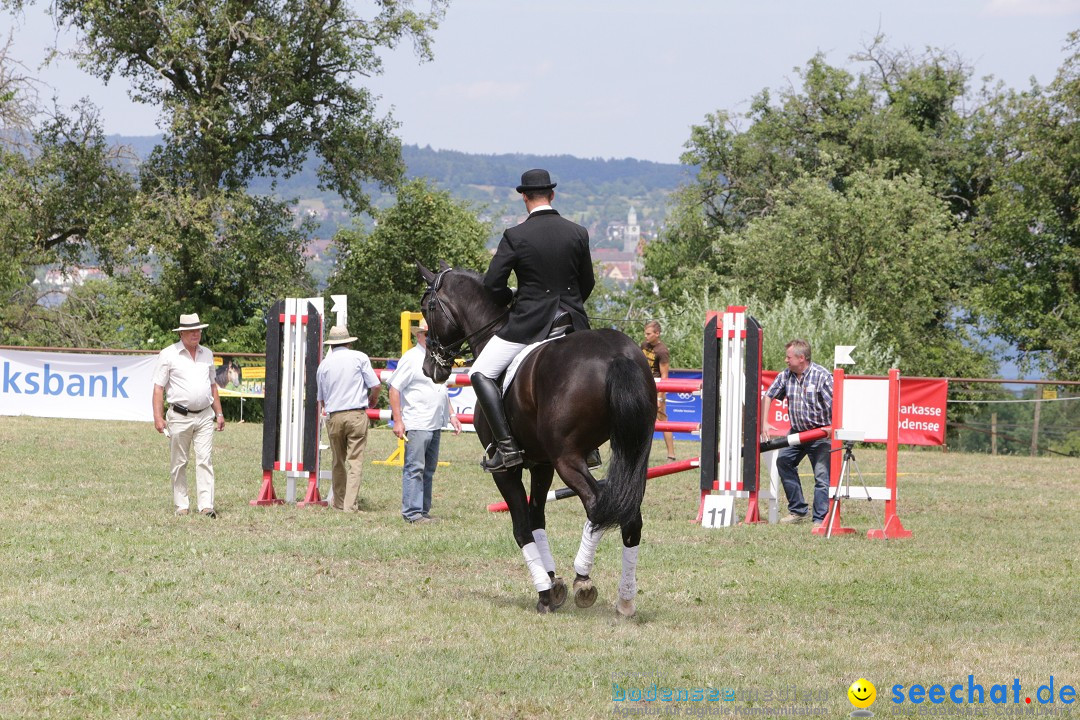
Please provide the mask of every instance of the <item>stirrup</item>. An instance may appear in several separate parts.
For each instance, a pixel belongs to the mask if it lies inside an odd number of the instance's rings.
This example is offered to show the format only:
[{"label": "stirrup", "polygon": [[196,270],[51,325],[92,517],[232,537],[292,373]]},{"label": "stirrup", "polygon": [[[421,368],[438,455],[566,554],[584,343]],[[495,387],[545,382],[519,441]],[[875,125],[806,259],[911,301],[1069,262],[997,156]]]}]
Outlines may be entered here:
[{"label": "stirrup", "polygon": [[480,465],[483,470],[487,472],[495,472],[507,470],[519,466],[523,464],[523,454],[519,449],[513,452],[505,453],[501,449],[496,446],[495,453],[489,458],[486,453],[480,461]]},{"label": "stirrup", "polygon": [[512,453],[509,458],[503,456],[501,452],[497,452],[495,456],[489,459],[486,455],[481,459],[480,464],[481,468],[487,472],[499,472],[523,465],[523,461],[520,453]]}]

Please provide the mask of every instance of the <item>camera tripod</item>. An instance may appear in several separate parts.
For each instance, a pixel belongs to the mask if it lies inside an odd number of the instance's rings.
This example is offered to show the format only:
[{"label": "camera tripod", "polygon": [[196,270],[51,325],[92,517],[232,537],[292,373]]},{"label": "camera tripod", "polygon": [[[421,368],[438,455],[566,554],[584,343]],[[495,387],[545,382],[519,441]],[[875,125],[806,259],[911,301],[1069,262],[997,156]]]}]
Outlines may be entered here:
[{"label": "camera tripod", "polygon": [[842,493],[846,486],[850,494],[851,475],[853,467],[866,495],[867,501],[871,500],[870,493],[866,485],[853,452],[855,441],[844,441],[842,447],[843,453],[840,475],[830,506],[828,527],[826,531],[826,539],[831,537],[840,506]]}]

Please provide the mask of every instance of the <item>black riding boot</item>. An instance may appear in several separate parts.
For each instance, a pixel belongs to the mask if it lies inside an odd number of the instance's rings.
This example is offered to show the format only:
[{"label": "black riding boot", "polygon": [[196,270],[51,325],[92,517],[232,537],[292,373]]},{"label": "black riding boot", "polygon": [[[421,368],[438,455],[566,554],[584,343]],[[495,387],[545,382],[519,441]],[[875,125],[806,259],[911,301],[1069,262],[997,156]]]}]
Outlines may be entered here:
[{"label": "black riding boot", "polygon": [[473,390],[495,439],[496,450],[490,460],[486,455],[481,462],[481,467],[488,472],[502,471],[523,464],[522,452],[512,437],[504,410],[502,394],[494,380],[478,373],[471,376]]}]

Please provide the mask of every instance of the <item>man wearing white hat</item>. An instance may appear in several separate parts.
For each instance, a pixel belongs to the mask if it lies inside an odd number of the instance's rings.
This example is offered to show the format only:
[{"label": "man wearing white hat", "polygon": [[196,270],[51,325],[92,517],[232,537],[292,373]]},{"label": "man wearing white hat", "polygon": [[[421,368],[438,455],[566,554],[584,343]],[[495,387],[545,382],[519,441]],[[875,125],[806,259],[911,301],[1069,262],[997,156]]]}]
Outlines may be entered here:
[{"label": "man wearing white hat", "polygon": [[349,335],[345,327],[332,327],[324,344],[331,347],[331,351],[321,362],[317,371],[318,413],[328,415],[327,430],[333,456],[332,484],[333,492],[333,508],[340,510],[356,510],[369,424],[366,410],[376,404],[381,388],[367,355],[347,347],[358,339]]},{"label": "man wearing white hat", "polygon": [[[173,330],[179,333],[180,340],[160,351],[154,375],[153,410],[155,430],[170,437],[171,463],[170,471],[176,515],[187,515],[189,511],[186,471],[190,449],[194,450],[198,511],[211,518],[217,517],[214,507],[214,472],[211,459],[214,429],[223,430],[225,424],[215,378],[215,370],[212,351],[200,344],[202,329],[209,325],[200,322],[198,314],[181,314],[179,326]],[[163,400],[167,400],[170,406],[167,413],[163,415]]]},{"label": "man wearing white hat", "polygon": [[409,524],[430,522],[433,478],[438,462],[441,431],[449,419],[456,433],[460,434],[462,426],[450,404],[446,384],[435,384],[422,370],[426,351],[427,321],[422,319],[418,326],[412,328],[417,344],[401,357],[390,380],[389,398],[395,435],[406,440],[402,478],[402,516]]}]

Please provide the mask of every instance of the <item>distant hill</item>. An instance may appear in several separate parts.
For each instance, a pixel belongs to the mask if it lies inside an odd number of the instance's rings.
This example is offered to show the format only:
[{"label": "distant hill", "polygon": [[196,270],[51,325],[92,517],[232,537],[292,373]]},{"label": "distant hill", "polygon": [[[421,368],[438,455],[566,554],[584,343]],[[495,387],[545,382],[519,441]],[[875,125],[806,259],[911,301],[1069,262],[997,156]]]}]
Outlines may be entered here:
[{"label": "distant hill", "polygon": [[667,164],[631,159],[583,159],[568,155],[544,156],[521,154],[504,154],[500,155],[474,154],[407,145],[403,147],[403,156],[410,175],[428,177],[447,185],[488,185],[504,187],[511,191],[518,184],[523,170],[541,166],[551,172],[555,180],[561,183],[578,183],[593,187],[614,184],[637,190],[660,187],[673,187],[685,179],[687,167],[676,164]]},{"label": "distant hill", "polygon": [[[691,178],[692,169],[686,166],[628,159],[584,159],[568,155],[544,156],[521,154],[486,155],[405,145],[402,150],[408,178],[425,177],[456,198],[469,202],[493,226],[493,240],[497,238],[503,227],[519,218],[523,209],[520,197],[514,191],[524,170],[537,167],[548,168],[558,185],[556,205],[562,214],[588,227],[596,245],[615,243],[610,226],[625,222],[630,208],[634,207],[646,238],[663,223],[668,194]],[[353,218],[338,195],[319,189],[314,162],[308,162],[299,174],[284,180],[257,179],[249,188],[254,192],[271,193],[286,199],[295,199],[301,209],[319,218],[322,223],[317,238],[328,239],[340,227],[370,222],[370,218]],[[127,145],[144,158],[160,140],[160,136],[109,136],[109,142]],[[373,186],[368,188],[376,208],[393,205],[394,196]]]}]

